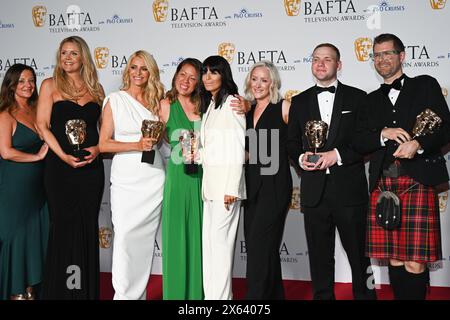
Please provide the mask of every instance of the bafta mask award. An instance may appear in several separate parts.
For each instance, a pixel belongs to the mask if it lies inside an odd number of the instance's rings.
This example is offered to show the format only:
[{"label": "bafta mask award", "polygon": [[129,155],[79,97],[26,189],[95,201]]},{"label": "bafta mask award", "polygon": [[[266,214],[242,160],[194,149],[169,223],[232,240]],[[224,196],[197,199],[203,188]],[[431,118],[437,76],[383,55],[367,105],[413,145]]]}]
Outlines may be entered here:
[{"label": "bafta mask award", "polygon": [[323,147],[326,141],[328,126],[326,122],[318,120],[311,120],[306,123],[305,130],[305,135],[307,139],[310,148],[314,150],[314,154],[308,156],[307,161],[312,163],[316,163],[320,158],[320,156],[316,154],[318,149]]},{"label": "bafta mask award", "polygon": [[193,130],[181,130],[179,139],[181,146],[183,155],[184,165],[184,170],[186,174],[194,174],[198,172],[198,165],[192,160],[187,160],[184,155],[189,155],[193,156],[197,150],[198,146],[198,132]]},{"label": "bafta mask award", "polygon": [[[154,145],[158,143],[161,139],[164,128],[164,123],[160,121],[146,120],[142,121],[141,131],[144,138],[150,138],[154,139]],[[150,151],[144,151],[142,154],[141,162],[152,164],[154,163],[155,153],[155,149]]]},{"label": "bafta mask award", "polygon": [[84,157],[90,154],[88,150],[80,149],[80,147],[84,142],[87,136],[86,129],[87,126],[85,121],[81,119],[73,119],[67,121],[65,125],[65,132],[70,144],[72,145],[73,149],[72,155],[76,157],[81,161],[84,161]]},{"label": "bafta mask award", "polygon": [[426,135],[431,133],[441,125],[442,119],[435,113],[430,109],[428,108],[423,111],[416,117],[416,121],[414,126],[412,130],[413,137],[411,138],[413,139],[417,137]]}]

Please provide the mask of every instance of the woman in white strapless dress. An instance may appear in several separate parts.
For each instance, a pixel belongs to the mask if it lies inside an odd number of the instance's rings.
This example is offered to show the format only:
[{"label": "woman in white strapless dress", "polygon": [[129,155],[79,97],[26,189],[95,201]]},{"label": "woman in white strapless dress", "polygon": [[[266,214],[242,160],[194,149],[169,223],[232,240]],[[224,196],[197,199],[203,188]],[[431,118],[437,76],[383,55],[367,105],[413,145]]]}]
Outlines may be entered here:
[{"label": "woman in white strapless dress", "polygon": [[[160,221],[165,173],[162,157],[158,148],[151,139],[142,137],[141,128],[143,119],[152,120],[158,120],[159,102],[163,95],[163,86],[159,79],[159,72],[156,62],[150,54],[141,50],[132,54],[124,71],[122,90],[111,94],[105,99],[103,112],[99,146],[101,152],[114,153],[111,171],[111,199],[112,221],[114,229],[114,236],[112,270],[112,280],[115,291],[114,300],[145,300],[147,283],[150,275],[153,257],[155,237]],[[156,150],[153,164],[141,162],[142,151]]]}]

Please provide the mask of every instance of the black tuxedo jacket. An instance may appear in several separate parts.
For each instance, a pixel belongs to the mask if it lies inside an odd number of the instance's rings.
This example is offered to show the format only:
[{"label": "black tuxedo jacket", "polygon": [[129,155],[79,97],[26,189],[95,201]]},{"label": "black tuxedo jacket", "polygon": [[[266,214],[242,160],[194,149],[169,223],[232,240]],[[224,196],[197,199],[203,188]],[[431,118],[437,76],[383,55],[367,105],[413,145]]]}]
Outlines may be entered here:
[{"label": "black tuxedo jacket", "polygon": [[[346,206],[361,205],[368,201],[367,181],[364,166],[363,157],[352,148],[351,143],[356,130],[356,125],[358,110],[365,100],[366,95],[364,91],[343,84],[338,82],[326,144],[318,152],[328,151],[337,148],[341,157],[343,165],[339,166],[336,164],[329,168],[331,176],[341,186],[337,192],[337,196],[342,200],[342,204]],[[321,120],[319,105],[315,87],[312,87],[293,98],[290,109],[288,129],[288,153],[295,166],[301,171],[301,206],[314,207],[318,205],[322,197],[326,178],[326,170],[306,171],[300,169],[299,162],[299,156],[306,151],[312,151],[309,147],[305,134],[305,123],[310,120]]]},{"label": "black tuxedo jacket", "polygon": [[[389,143],[394,144],[393,140],[388,142],[386,147],[381,146],[380,138],[381,130],[386,127],[400,127],[411,134],[417,115],[427,108],[429,108],[439,115],[443,122],[439,129],[433,133],[425,136],[415,138],[420,144],[424,151],[421,155],[417,153],[413,159],[400,159],[401,164],[408,175],[424,185],[433,186],[449,180],[445,160],[440,149],[449,142],[450,130],[450,113],[438,82],[432,77],[424,75],[413,78],[405,78],[402,89],[394,106],[386,95],[379,89],[372,92],[367,96],[366,103],[359,116],[357,135],[354,140],[354,146],[360,153],[373,153],[370,161],[369,174],[369,189],[373,190],[382,172],[385,157],[394,152],[397,148],[389,148]],[[392,115],[394,111],[398,120],[394,125]]]}]

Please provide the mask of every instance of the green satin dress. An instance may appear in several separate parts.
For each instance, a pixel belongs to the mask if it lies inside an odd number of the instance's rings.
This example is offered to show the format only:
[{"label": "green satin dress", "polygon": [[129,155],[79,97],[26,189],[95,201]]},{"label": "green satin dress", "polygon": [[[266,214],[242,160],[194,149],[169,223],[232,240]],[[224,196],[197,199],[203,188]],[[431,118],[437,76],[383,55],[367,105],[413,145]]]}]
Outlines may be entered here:
[{"label": "green satin dress", "polygon": [[[43,180],[44,163],[42,161],[36,162],[26,162],[22,163],[0,159],[0,300],[7,300],[12,295],[23,294],[28,286],[33,286],[41,282],[47,244],[49,223]],[[12,139],[12,148],[28,153],[37,153],[42,145],[41,141],[34,131],[17,121],[17,126]]]},{"label": "green satin dress", "polygon": [[170,115],[166,127],[166,132],[172,149],[172,153],[167,165],[164,192],[162,214],[162,243],[163,265],[163,299],[178,300],[198,300],[203,299],[202,272],[202,240],[201,236],[203,204],[201,196],[202,171],[200,166],[198,173],[189,175],[185,173],[183,163],[176,164],[176,158],[181,159],[181,149],[179,143],[180,129],[200,130],[201,120],[191,122],[187,117],[180,103],[177,101],[170,105]]}]

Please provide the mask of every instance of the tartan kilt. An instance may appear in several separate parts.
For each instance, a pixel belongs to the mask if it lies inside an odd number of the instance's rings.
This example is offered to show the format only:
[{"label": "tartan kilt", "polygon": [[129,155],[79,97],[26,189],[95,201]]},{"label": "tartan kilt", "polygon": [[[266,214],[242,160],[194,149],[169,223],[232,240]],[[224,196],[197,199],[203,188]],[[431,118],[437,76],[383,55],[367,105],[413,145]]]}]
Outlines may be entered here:
[{"label": "tartan kilt", "polygon": [[[433,187],[423,185],[419,183],[415,187],[411,187],[418,182],[407,176],[402,176],[395,178],[381,176],[378,181],[376,188],[371,193],[367,223],[366,242],[366,255],[372,258],[385,259],[396,259],[402,261],[411,261],[422,263],[437,261],[442,259],[440,224],[438,196]],[[380,189],[384,191],[390,191],[395,192],[400,199],[402,216],[400,227],[394,230],[385,230],[376,223],[375,216],[376,206],[378,197],[381,192]],[[408,188],[412,188],[405,192]]]}]

